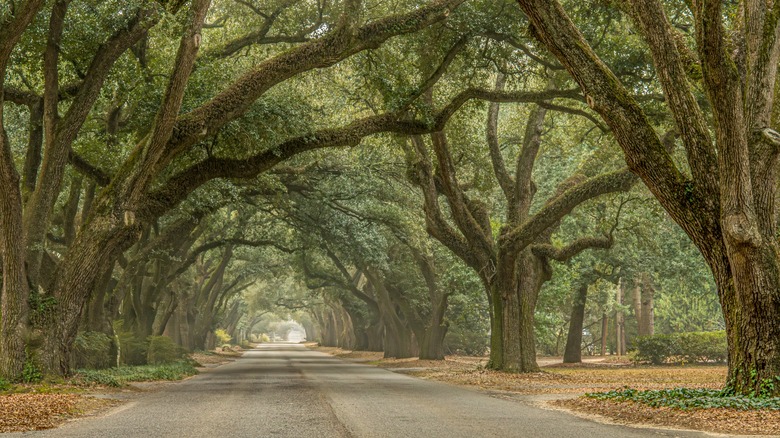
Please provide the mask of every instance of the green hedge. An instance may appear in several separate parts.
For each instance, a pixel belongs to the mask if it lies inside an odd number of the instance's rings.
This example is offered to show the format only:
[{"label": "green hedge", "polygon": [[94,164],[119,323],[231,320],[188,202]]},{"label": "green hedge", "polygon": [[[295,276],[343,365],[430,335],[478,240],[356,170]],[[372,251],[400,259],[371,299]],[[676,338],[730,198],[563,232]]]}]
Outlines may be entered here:
[{"label": "green hedge", "polygon": [[662,390],[647,390],[641,391],[628,389],[598,393],[586,393],[585,397],[601,400],[632,401],[645,404],[652,407],[670,407],[683,410],[692,409],[725,408],[743,410],[780,410],[780,397],[753,397],[730,394],[720,390],[679,388]]},{"label": "green hedge", "polygon": [[180,380],[184,378],[199,373],[190,361],[181,361],[179,362],[157,365],[126,366],[101,370],[90,370],[88,369],[78,370],[75,377],[75,382],[87,384],[96,384],[108,386],[118,387],[130,382],[135,382],[169,380]]},{"label": "green hedge", "polygon": [[725,362],[727,355],[727,344],[725,331],[716,331],[714,332],[700,332],[678,333],[665,335],[661,334],[651,336],[641,337],[636,340],[637,353],[634,359],[638,362],[649,362],[653,364],[674,363],[690,363]]},{"label": "green hedge", "polygon": [[175,343],[172,339],[166,336],[149,336],[147,339],[148,343],[147,352],[147,363],[151,365],[156,365],[175,362],[181,360],[184,356],[186,352],[184,348]]}]

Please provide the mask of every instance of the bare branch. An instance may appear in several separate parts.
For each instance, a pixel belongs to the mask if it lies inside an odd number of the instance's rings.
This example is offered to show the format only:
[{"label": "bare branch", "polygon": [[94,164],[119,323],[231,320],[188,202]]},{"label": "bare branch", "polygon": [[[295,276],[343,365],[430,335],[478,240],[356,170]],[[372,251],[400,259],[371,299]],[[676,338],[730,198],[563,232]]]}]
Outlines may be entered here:
[{"label": "bare branch", "polygon": [[525,45],[520,42],[513,36],[501,33],[489,31],[482,33],[483,36],[501,42],[505,42],[518,49],[531,59],[543,66],[551,70],[563,70],[564,68],[559,64],[550,62],[535,54]]},{"label": "bare branch", "polygon": [[[489,150],[491,161],[496,178],[506,198],[511,199],[513,195],[514,180],[507,170],[500,147],[498,137],[498,118],[500,107],[499,102],[491,102],[488,108],[488,116],[486,132],[486,138]],[[495,87],[496,91],[503,91],[507,80],[503,74],[498,74]]]},{"label": "bare branch", "polygon": [[36,105],[39,101],[41,97],[34,93],[29,91],[20,90],[12,87],[4,87],[4,94],[5,100],[19,105],[30,106]]},{"label": "bare branch", "polygon": [[585,118],[593,123],[601,132],[605,133],[610,131],[609,127],[605,126],[602,121],[593,115],[586,111],[562,105],[555,104],[544,101],[541,101],[536,104],[545,109],[575,115]]}]

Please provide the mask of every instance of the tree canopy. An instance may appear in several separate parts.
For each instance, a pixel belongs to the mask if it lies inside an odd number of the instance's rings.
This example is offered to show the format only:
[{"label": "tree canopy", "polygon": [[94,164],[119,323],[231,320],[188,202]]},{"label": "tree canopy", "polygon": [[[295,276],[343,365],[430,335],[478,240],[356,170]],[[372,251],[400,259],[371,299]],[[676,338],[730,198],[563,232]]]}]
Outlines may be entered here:
[{"label": "tree canopy", "polygon": [[144,362],[143,344],[152,336],[168,336],[188,350],[215,346],[217,329],[241,343],[278,320],[298,319],[311,337],[325,344],[384,351],[386,356],[440,359],[449,353],[490,354],[490,368],[520,372],[537,371],[537,352],[579,359],[581,350],[622,353],[627,339],[659,332],[726,329],[729,342],[729,387],[754,393],[780,372],[778,244],[776,240],[777,145],[775,95],[780,9],[755,2],[609,1],[605,2],[440,0],[269,0],[114,1],[18,0],[0,5],[0,244],[3,278],[0,299],[0,376],[17,380],[27,365],[50,375],[69,374],[78,361],[72,350],[77,337],[99,332],[116,340],[127,361]]}]

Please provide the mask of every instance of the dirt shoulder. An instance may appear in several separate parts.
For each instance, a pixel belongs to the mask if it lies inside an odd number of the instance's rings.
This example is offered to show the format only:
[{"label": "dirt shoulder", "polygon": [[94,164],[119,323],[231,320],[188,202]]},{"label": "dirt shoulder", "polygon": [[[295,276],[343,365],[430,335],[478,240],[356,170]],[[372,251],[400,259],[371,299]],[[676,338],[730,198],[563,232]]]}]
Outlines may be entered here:
[{"label": "dirt shoulder", "polygon": [[671,389],[681,387],[719,389],[725,380],[727,371],[726,366],[635,366],[624,360],[589,358],[581,365],[564,365],[560,358],[539,358],[541,373],[515,374],[484,369],[488,358],[480,357],[447,356],[444,361],[423,361],[416,359],[382,359],[382,352],[358,352],[329,347],[310,347],[347,360],[381,367],[422,378],[482,389],[507,395],[530,396],[545,408],[565,410],[581,416],[599,421],[636,426],[647,426],[746,435],[780,436],[780,411],[762,410],[745,411],[730,409],[692,409],[654,408],[639,403],[589,399],[581,396],[588,392],[599,392],[623,389],[627,386],[636,389]]}]

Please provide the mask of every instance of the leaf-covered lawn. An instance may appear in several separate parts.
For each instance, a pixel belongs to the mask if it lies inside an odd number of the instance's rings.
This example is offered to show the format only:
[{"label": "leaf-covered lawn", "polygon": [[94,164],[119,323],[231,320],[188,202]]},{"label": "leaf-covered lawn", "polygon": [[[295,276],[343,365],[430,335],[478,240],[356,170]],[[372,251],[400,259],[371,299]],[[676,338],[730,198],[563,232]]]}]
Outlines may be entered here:
[{"label": "leaf-covered lawn", "polygon": [[608,356],[604,362],[593,362],[577,365],[567,365],[555,363],[556,359],[539,358],[539,364],[553,364],[541,367],[541,373],[515,374],[484,369],[487,359],[483,357],[447,356],[445,361],[422,361],[414,358],[406,359],[382,359],[382,352],[363,352],[344,350],[332,347],[318,347],[317,350],[345,359],[391,369],[404,369],[404,373],[423,378],[464,385],[481,387],[485,389],[509,391],[522,394],[582,394],[589,392],[619,390],[628,386],[638,389],[671,389],[681,387],[713,389],[721,389],[726,379],[727,370],[725,366],[634,366],[624,362],[613,363]]},{"label": "leaf-covered lawn", "polygon": [[98,399],[76,394],[62,394],[16,393],[18,394],[0,395],[0,433],[48,429],[56,426],[71,417],[85,415],[102,408],[113,405],[117,401]]},{"label": "leaf-covered lawn", "polygon": [[524,394],[576,394],[588,392],[619,390],[627,385],[639,389],[670,389],[683,386],[696,388],[719,389],[725,381],[726,367],[703,366],[697,367],[624,367],[608,366],[598,367],[593,365],[580,367],[543,367],[541,373],[515,374],[482,369],[454,369],[443,366],[429,368],[410,372],[415,376],[458,384],[481,387],[487,389],[509,391]]},{"label": "leaf-covered lawn", "polygon": [[588,398],[552,401],[552,404],[581,413],[598,415],[621,424],[640,424],[699,430],[722,433],[740,434],[745,435],[751,434],[776,436],[780,434],[780,411],[774,410],[743,410],[723,408],[697,409],[688,409],[684,410],[668,407],[652,407],[644,404],[631,401],[601,400]]}]

